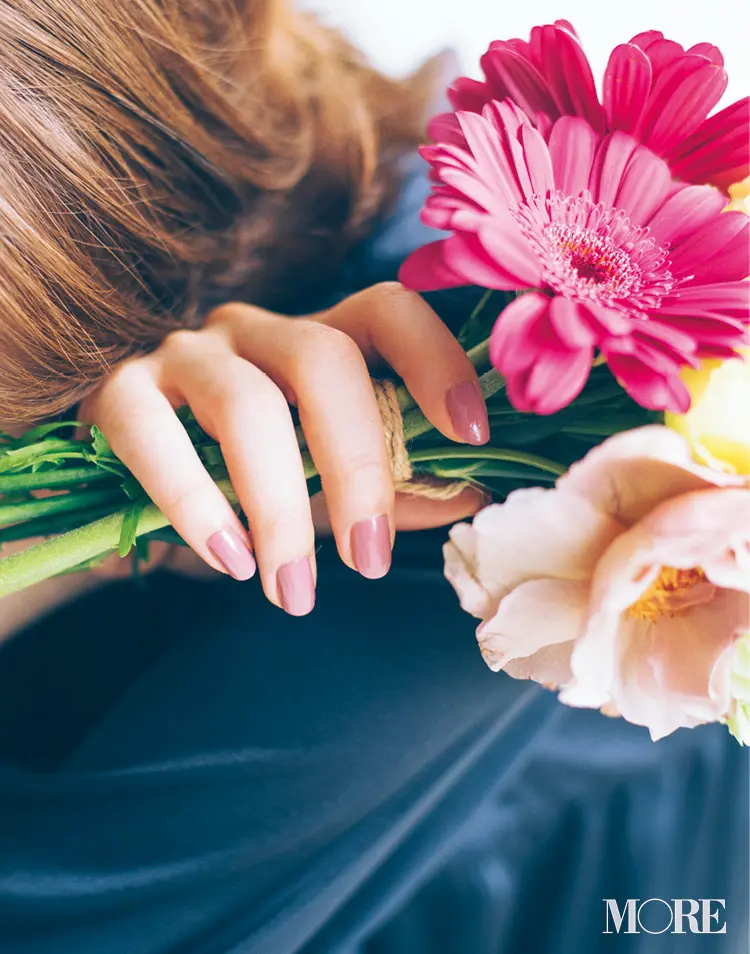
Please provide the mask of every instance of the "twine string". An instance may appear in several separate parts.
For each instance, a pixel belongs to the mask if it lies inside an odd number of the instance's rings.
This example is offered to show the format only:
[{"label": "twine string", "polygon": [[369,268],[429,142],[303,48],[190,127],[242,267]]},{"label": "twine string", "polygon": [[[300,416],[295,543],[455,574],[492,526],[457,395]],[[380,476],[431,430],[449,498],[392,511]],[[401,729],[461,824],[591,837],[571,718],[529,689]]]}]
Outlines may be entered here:
[{"label": "twine string", "polygon": [[373,381],[377,403],[383,423],[386,446],[396,491],[436,500],[450,500],[459,495],[471,482],[467,480],[446,480],[427,474],[419,474],[415,478],[404,436],[403,416],[399,405],[396,387],[392,381],[385,379]]}]

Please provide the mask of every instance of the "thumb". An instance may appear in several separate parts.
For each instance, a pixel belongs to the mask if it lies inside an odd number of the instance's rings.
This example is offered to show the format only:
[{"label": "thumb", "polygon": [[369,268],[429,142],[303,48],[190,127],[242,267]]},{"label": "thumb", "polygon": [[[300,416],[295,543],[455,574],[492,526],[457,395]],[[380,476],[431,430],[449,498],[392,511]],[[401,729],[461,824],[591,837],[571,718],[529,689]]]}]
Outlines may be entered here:
[{"label": "thumb", "polygon": [[[489,498],[481,491],[474,487],[469,487],[450,500],[436,500],[405,493],[397,493],[395,501],[395,526],[397,531],[428,529],[454,523],[474,514],[490,503]],[[324,495],[320,492],[311,499],[311,507],[317,533],[330,533],[330,524]]]},{"label": "thumb", "polygon": [[449,500],[437,500],[406,493],[396,494],[395,511],[395,522],[397,531],[428,529],[454,523],[473,515],[490,503],[490,499],[479,489],[471,486]]}]

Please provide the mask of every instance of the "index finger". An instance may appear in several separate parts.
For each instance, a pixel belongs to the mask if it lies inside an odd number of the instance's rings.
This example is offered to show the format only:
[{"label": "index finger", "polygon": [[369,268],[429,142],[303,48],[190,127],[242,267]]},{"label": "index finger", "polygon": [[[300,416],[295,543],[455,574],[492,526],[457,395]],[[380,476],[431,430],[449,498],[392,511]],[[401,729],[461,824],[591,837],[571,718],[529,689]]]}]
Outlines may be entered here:
[{"label": "index finger", "polygon": [[485,444],[490,437],[488,415],[476,372],[461,345],[435,312],[419,295],[396,282],[373,286],[344,300],[329,311],[312,317],[312,319],[339,329],[354,339],[367,358],[382,357],[401,377],[420,408],[437,429],[452,440],[475,445]]}]

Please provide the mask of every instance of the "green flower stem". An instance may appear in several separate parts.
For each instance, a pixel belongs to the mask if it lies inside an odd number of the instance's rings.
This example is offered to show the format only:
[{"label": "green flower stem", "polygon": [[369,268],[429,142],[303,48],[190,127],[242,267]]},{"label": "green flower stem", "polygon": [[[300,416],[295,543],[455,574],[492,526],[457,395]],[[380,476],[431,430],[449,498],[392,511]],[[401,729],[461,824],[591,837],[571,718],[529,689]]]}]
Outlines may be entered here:
[{"label": "green flower stem", "polygon": [[[7,543],[23,540],[28,540],[65,533],[81,526],[81,520],[90,523],[102,518],[122,509],[122,498],[121,494],[116,502],[96,507],[88,507],[83,515],[79,512],[56,514],[16,524],[0,529],[0,556],[2,556],[2,546]],[[3,562],[0,558],[0,568]]]},{"label": "green flower stem", "polygon": [[478,370],[490,364],[489,349],[490,343],[490,339],[488,338],[469,350],[467,354],[474,367]]},{"label": "green flower stem", "polygon": [[[58,575],[115,550],[117,546],[126,510],[120,510],[108,516],[75,530],[35,545],[0,561],[0,597],[9,595],[50,577]],[[139,523],[139,533],[144,533],[164,526],[168,522],[155,505],[150,505],[144,510]]]},{"label": "green flower stem", "polygon": [[4,527],[23,521],[71,511],[83,510],[111,502],[116,503],[123,499],[123,493],[118,487],[100,490],[85,490],[9,504],[0,504],[0,527]]},{"label": "green flower stem", "polygon": [[[403,414],[404,440],[408,443],[418,437],[434,429],[433,425],[417,407]],[[505,387],[504,378],[493,369],[481,375],[479,379],[482,392],[486,400]]]},{"label": "green flower stem", "polygon": [[8,474],[0,476],[0,495],[42,489],[61,489],[108,480],[118,482],[117,475],[93,466],[82,467],[17,474]]},{"label": "green flower stem", "polygon": [[[30,547],[23,551],[0,560],[0,598],[12,594],[52,576],[58,575],[116,550],[119,540],[123,522],[129,506],[80,528]],[[140,536],[167,526],[169,522],[154,504],[148,504],[140,516],[137,533]],[[237,504],[237,499],[228,481],[217,481],[219,488],[233,505]]]},{"label": "green flower stem", "polygon": [[416,463],[436,460],[445,461],[456,459],[468,459],[475,463],[485,460],[490,461],[501,461],[526,465],[557,476],[564,474],[567,469],[564,465],[540,456],[515,449],[501,448],[488,446],[472,447],[458,445],[415,450],[409,455],[412,462]]},{"label": "green flower stem", "polygon": [[[482,342],[468,351],[467,355],[475,369],[479,371],[488,367],[490,363],[489,356],[489,338]],[[400,408],[403,414],[417,407],[416,403],[407,389],[405,385],[399,385],[396,389],[397,396]]]},{"label": "green flower stem", "polygon": [[[44,579],[64,573],[117,550],[124,520],[132,504],[84,526],[69,531],[0,560],[0,597],[19,591]],[[51,519],[65,506],[78,508],[86,494],[86,506],[102,505],[102,495],[110,491],[91,490],[65,495],[76,500],[68,505],[56,503],[64,497],[53,497],[7,505],[0,512],[5,511],[6,521],[10,512],[20,520],[18,508],[28,508],[26,516],[38,521],[46,515]],[[404,438],[408,442],[434,429],[432,423],[412,403],[404,414]],[[0,457],[0,470],[12,471],[22,469],[24,462],[39,461],[39,446],[35,445]],[[155,505],[147,504],[140,517],[136,537],[167,527],[168,521]],[[84,457],[81,444],[55,439],[53,448],[49,438],[44,449],[69,457]],[[487,399],[504,387],[503,378],[492,369],[479,377],[483,393]],[[444,447],[439,453],[447,457],[462,456],[485,459],[488,448],[465,448],[456,446],[449,451]],[[318,473],[308,451],[303,449],[303,465],[306,478],[311,479]],[[220,478],[216,483],[233,506],[237,506],[237,499],[228,481]],[[472,350],[470,356],[480,367],[486,358],[486,343]],[[38,473],[24,476],[33,482],[42,475]],[[526,463],[531,455],[522,455],[518,459]],[[21,490],[21,484],[15,483],[14,490]],[[31,488],[28,482],[22,485],[25,490]]]},{"label": "green flower stem", "polygon": [[0,456],[0,473],[4,473],[22,470],[29,462],[39,462],[40,447],[45,453],[57,455],[57,459],[67,458],[74,459],[84,459],[83,450],[84,446],[83,442],[78,442],[57,438],[46,438],[43,442],[27,445],[9,450],[4,450]]}]

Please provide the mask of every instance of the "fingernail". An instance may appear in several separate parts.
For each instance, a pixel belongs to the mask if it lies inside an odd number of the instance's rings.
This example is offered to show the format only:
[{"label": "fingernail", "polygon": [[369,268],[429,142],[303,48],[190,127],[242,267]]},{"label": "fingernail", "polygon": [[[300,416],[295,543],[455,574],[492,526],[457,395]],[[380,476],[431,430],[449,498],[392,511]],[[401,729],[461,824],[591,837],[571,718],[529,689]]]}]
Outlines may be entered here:
[{"label": "fingernail", "polygon": [[484,444],[489,440],[490,434],[488,416],[485,402],[478,383],[473,381],[464,381],[452,386],[446,394],[446,403],[452,425],[459,436],[469,444],[478,445]]},{"label": "fingernail", "polygon": [[350,541],[353,562],[358,572],[363,576],[369,579],[383,578],[390,568],[392,559],[390,525],[387,515],[381,515],[357,523],[352,528]]},{"label": "fingernail", "polygon": [[207,547],[233,578],[240,581],[247,580],[253,576],[256,571],[256,562],[247,544],[240,534],[233,527],[228,527],[213,534],[207,541]]},{"label": "fingernail", "polygon": [[284,610],[291,615],[296,616],[305,615],[311,611],[315,602],[315,588],[311,562],[308,557],[302,557],[280,567],[277,573],[277,583],[279,598]]}]

